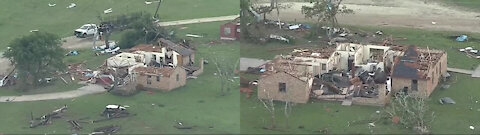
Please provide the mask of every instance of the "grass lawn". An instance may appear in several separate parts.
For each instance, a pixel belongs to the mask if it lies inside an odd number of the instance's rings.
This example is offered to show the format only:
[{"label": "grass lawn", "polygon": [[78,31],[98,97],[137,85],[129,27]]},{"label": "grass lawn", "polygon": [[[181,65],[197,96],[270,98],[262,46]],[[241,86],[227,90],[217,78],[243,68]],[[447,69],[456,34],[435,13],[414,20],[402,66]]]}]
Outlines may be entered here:
[{"label": "grass lawn", "polygon": [[[361,106],[355,105],[348,107],[340,105],[340,102],[316,101],[312,103],[294,105],[289,120],[289,128],[286,128],[286,122],[283,110],[283,104],[279,101],[276,106],[276,122],[278,129],[274,131],[262,129],[265,126],[269,126],[270,122],[270,116],[261,103],[253,96],[248,99],[241,95],[241,129],[242,133],[261,133],[276,134],[281,133],[294,134],[304,134],[321,133],[317,131],[327,129],[329,134],[371,134],[370,129],[368,127],[368,122],[358,122],[347,127],[348,122],[367,120],[374,118],[377,114],[374,112],[378,110],[382,111],[382,107]],[[435,112],[435,119],[431,129],[432,133],[437,134],[468,134],[473,132],[468,127],[471,125],[476,127],[480,126],[480,116],[478,115],[480,107],[480,103],[474,103],[480,100],[478,88],[480,79],[473,79],[469,76],[457,74],[453,74],[454,81],[449,89],[437,89],[430,97],[428,103],[430,106],[431,110]],[[395,134],[414,133],[412,130],[403,128],[390,122],[375,123],[376,127],[372,128],[374,134]],[[442,105],[437,101],[443,97],[450,97],[455,100],[457,104],[453,105]],[[474,133],[479,134],[480,130],[475,130]],[[297,128],[302,125],[304,129]]]},{"label": "grass lawn", "polygon": [[[73,1],[53,0],[2,0],[0,3],[0,51],[4,49],[10,41],[20,36],[28,34],[30,30],[34,30],[47,31],[58,35],[61,37],[71,36],[74,29],[75,29],[86,23],[98,23],[98,16],[106,16],[122,14],[132,12],[143,11],[155,14],[156,4],[146,5],[143,0],[90,0],[74,1],[77,5],[77,7],[70,9],[65,8]],[[238,14],[238,10],[239,0],[164,0],[159,10],[159,15],[163,21],[167,21],[220,16]],[[102,12],[109,8],[113,8],[113,13],[107,15]],[[49,7],[48,2],[56,3],[56,7]]]},{"label": "grass lawn", "polygon": [[[87,118],[87,120],[95,120],[101,118],[100,115],[106,104],[116,104],[129,105],[131,114],[136,112],[137,116],[107,121],[93,124],[81,123],[83,128],[79,133],[83,134],[92,132],[94,128],[106,125],[115,124],[122,126],[120,134],[148,134],[171,133],[191,134],[196,133],[240,133],[240,109],[238,85],[225,96],[220,96],[220,81],[214,74],[216,69],[214,64],[207,64],[203,74],[196,79],[188,80],[186,86],[180,88],[170,92],[155,92],[153,95],[146,92],[141,92],[135,96],[125,97],[114,96],[108,93],[85,96],[73,99],[14,103],[4,103],[0,104],[0,108],[10,108],[5,110],[0,111],[0,115],[10,115],[0,122],[0,133],[30,134],[35,133],[41,134],[46,133],[50,134],[57,133],[71,133],[70,126],[65,120],[70,119],[74,119]],[[240,44],[236,43],[224,43],[212,45],[206,44],[202,41],[194,41],[198,43],[196,56],[197,60],[202,57],[208,59],[217,57],[223,59],[230,64],[234,64],[239,58],[239,50]],[[65,104],[70,107],[65,114],[65,119],[55,120],[52,125],[32,129],[28,128],[28,122],[30,119],[30,112],[37,116],[47,113]],[[200,27],[213,29],[200,29],[203,31],[198,31],[195,29],[187,29],[179,30],[179,33],[197,33],[202,32],[212,36],[205,37],[204,41],[216,40],[219,38],[213,35],[219,31],[216,27],[223,22],[211,23],[185,25],[190,28]],[[89,55],[87,50],[81,50],[80,55],[65,58],[69,62],[78,62],[84,59],[91,60],[93,56]],[[185,124],[199,126],[190,130],[180,130],[173,127],[176,123],[175,121],[181,121]],[[239,78],[234,80],[239,82]],[[98,60],[92,60],[93,63]]]},{"label": "grass lawn", "polygon": [[480,1],[476,0],[442,0],[442,2],[448,4],[461,7],[462,8],[464,8],[468,10],[479,11],[480,11]]},{"label": "grass lawn", "polygon": [[[464,53],[458,51],[459,48],[472,47],[480,50],[480,34],[476,33],[455,32],[435,31],[405,28],[386,27],[348,26],[351,30],[356,30],[360,29],[367,32],[374,33],[379,30],[382,30],[386,36],[393,35],[393,37],[404,38],[408,39],[394,42],[397,44],[410,45],[416,45],[420,47],[426,48],[437,49],[445,50],[447,52],[449,61],[448,62],[448,66],[458,68],[467,69],[471,70],[475,68],[480,64],[480,60],[467,57]],[[241,56],[246,57],[268,59],[272,59],[275,55],[282,54],[286,54],[292,51],[293,49],[287,47],[311,47],[303,43],[298,43],[294,45],[271,43],[263,45],[251,44],[244,43],[246,44],[242,44],[241,51]],[[463,34],[467,34],[472,40],[472,38],[476,41],[464,42],[456,42],[455,39],[452,39],[448,36],[456,36]],[[276,48],[288,48],[286,49],[270,51],[268,50],[273,49]],[[322,44],[318,44],[318,46],[322,46]]]},{"label": "grass lawn", "polygon": [[77,50],[79,54],[76,56],[66,56],[64,59],[64,60],[66,64],[77,63],[85,62],[87,68],[92,69],[92,70],[95,69],[103,64],[107,58],[114,56],[110,54],[101,55],[97,56],[94,53],[98,51],[94,51],[91,49],[79,49],[81,50]]}]

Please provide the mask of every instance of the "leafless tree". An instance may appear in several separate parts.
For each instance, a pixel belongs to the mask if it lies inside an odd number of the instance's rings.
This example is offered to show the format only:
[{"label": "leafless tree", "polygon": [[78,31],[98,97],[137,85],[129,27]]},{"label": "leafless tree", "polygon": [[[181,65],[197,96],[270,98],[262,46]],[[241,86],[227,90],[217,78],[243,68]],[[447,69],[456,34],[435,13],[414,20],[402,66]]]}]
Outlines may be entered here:
[{"label": "leafless tree", "polygon": [[290,98],[289,97],[291,96],[286,95],[287,99],[285,100],[284,113],[286,120],[286,128],[289,128],[289,119],[292,109],[292,102],[290,102]]},{"label": "leafless tree", "polygon": [[234,71],[237,69],[239,62],[239,60],[238,60],[232,65],[233,64],[229,64],[224,61],[219,61],[218,57],[214,59],[214,63],[215,65],[217,70],[217,74],[220,80],[220,86],[221,86],[220,90],[221,96],[224,96],[231,90],[235,83],[235,80],[233,79],[235,75]]},{"label": "leafless tree", "polygon": [[386,110],[386,113],[390,115],[391,118],[398,117],[399,119],[399,123],[408,128],[412,128],[416,131],[423,134],[429,132],[429,128],[435,117],[434,112],[430,111],[426,102],[426,96],[422,96],[421,94],[417,95],[413,95],[402,92],[398,92],[392,101],[391,104]]},{"label": "leafless tree", "polygon": [[267,95],[266,99],[260,99],[259,97],[259,99],[262,103],[264,106],[264,107],[270,114],[271,123],[269,129],[274,129],[275,127],[275,106],[273,97],[271,97],[269,92],[267,92],[264,88],[263,92],[267,94]]}]

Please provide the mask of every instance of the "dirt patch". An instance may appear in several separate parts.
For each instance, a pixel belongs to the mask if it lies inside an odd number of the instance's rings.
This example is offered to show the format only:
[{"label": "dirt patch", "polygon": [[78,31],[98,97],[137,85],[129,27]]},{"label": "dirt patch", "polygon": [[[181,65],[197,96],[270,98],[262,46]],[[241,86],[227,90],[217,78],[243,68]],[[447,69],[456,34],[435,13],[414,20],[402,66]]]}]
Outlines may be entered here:
[{"label": "dirt patch", "polygon": [[[480,20],[479,13],[471,11],[465,11],[446,6],[443,4],[430,1],[426,4],[420,0],[345,0],[344,4],[349,8],[354,10],[356,14],[346,15],[342,15],[338,17],[339,22],[343,24],[354,25],[383,26],[394,26],[415,28],[428,29],[453,31],[480,32]],[[310,19],[305,19],[301,12],[301,7],[304,5],[312,5],[309,3],[299,2],[284,3],[289,4],[291,8],[284,9],[280,11],[280,19],[284,21],[313,21]],[[266,17],[272,19],[277,19],[276,13],[272,13]]]},{"label": "dirt patch", "polygon": [[[72,49],[76,49],[91,48],[94,46],[93,43],[93,37],[83,38],[78,38],[74,36],[72,36],[68,37],[62,38],[62,48],[64,48],[68,50]],[[97,41],[96,40],[95,45],[99,46],[100,45],[104,45],[105,43],[105,41]]]},{"label": "dirt patch", "polygon": [[3,57],[3,52],[0,52],[0,65],[3,65],[1,66],[0,67],[0,75],[3,75],[8,74],[9,70],[10,72],[12,68],[11,63],[8,59],[4,58]]}]

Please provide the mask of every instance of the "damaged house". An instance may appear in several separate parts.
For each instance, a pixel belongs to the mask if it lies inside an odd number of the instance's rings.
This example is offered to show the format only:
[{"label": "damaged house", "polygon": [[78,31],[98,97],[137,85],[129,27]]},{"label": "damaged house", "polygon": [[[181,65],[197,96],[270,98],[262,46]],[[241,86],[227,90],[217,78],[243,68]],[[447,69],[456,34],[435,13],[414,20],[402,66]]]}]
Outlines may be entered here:
[{"label": "damaged house", "polygon": [[[414,46],[388,46],[366,45],[347,43],[339,43],[336,48],[324,48],[316,50],[303,49],[297,49],[288,55],[284,56],[278,56],[265,66],[266,75],[261,78],[258,85],[258,97],[263,99],[267,98],[267,93],[276,100],[287,101],[293,101],[301,103],[305,103],[309,97],[324,100],[343,101],[345,105],[355,104],[364,105],[382,106],[388,103],[392,93],[402,90],[414,94],[425,94],[425,96],[429,96],[438,84],[441,77],[447,73],[447,55],[444,51],[428,49],[421,49]],[[306,98],[305,93],[311,93]],[[305,92],[305,88],[309,88]]]},{"label": "damaged house", "polygon": [[265,65],[267,70],[263,76],[259,79],[258,86],[258,98],[263,99],[273,99],[279,101],[287,101],[297,103],[308,103],[310,93],[313,81],[312,75],[307,72],[305,72],[304,67],[301,67],[292,63],[287,59],[281,57],[277,57],[277,58],[273,60]]},{"label": "damaged house", "polygon": [[186,80],[187,74],[184,68],[182,67],[162,67],[164,68],[156,67],[138,67],[136,68],[135,68],[133,73],[135,78],[135,82],[137,86],[141,86],[144,88],[159,89],[165,91],[170,91],[174,89],[185,85],[186,84]]},{"label": "damaged house", "polygon": [[106,66],[107,70],[111,71],[111,74],[118,78],[119,87],[124,86],[130,86],[130,88],[140,85],[146,88],[158,89],[168,91],[181,86],[185,85],[187,76],[192,75],[197,76],[203,72],[203,62],[201,62],[199,67],[194,66],[195,55],[193,50],[165,39],[159,39],[157,44],[141,44],[133,47],[125,52],[116,55],[107,59],[106,62]]},{"label": "damaged house", "polygon": [[392,90],[402,90],[406,92],[414,94],[418,94],[428,97],[433,91],[438,84],[440,79],[442,75],[446,74],[447,70],[447,55],[444,51],[428,49],[421,49],[414,46],[409,46],[404,49],[403,55],[395,58],[391,74],[392,78]]}]

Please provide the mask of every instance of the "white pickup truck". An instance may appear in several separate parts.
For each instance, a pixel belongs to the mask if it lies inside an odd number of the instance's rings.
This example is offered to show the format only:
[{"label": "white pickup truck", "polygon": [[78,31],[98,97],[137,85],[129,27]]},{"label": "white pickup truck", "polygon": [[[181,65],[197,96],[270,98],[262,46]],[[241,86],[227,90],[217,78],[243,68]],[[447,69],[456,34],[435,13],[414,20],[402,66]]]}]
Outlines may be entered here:
[{"label": "white pickup truck", "polygon": [[77,37],[83,37],[83,38],[88,36],[92,36],[97,32],[97,28],[96,24],[84,24],[84,25],[74,31],[74,35]]}]

